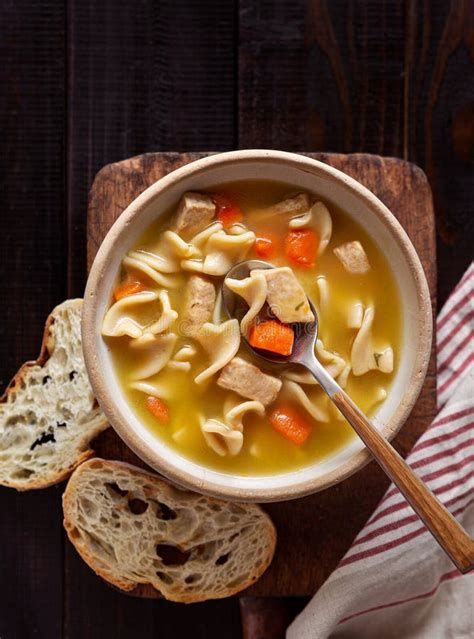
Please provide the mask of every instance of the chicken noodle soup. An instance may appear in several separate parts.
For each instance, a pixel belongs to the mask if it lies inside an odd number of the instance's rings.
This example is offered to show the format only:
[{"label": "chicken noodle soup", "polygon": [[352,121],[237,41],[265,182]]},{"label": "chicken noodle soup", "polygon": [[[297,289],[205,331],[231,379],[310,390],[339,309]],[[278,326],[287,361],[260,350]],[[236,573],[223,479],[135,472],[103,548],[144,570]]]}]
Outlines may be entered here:
[{"label": "chicken noodle soup", "polygon": [[[124,258],[111,304],[104,318],[102,332],[107,341],[122,388],[135,413],[151,431],[184,456],[215,470],[244,475],[266,474],[295,470],[335,453],[355,435],[309,373],[298,367],[277,368],[265,364],[245,346],[242,333],[256,349],[287,356],[293,347],[295,322],[311,322],[313,316],[306,297],[312,300],[320,319],[316,354],[327,370],[370,416],[384,400],[396,370],[401,342],[401,309],[395,282],[384,258],[363,228],[340,210],[311,193],[295,192],[291,185],[257,180],[221,185],[204,193],[185,193],[175,208],[151,227]],[[265,260],[277,268],[252,271],[247,279],[229,281],[229,287],[241,300],[246,313],[238,319],[225,317],[222,306],[222,283],[227,272],[235,263],[249,258]]]}]

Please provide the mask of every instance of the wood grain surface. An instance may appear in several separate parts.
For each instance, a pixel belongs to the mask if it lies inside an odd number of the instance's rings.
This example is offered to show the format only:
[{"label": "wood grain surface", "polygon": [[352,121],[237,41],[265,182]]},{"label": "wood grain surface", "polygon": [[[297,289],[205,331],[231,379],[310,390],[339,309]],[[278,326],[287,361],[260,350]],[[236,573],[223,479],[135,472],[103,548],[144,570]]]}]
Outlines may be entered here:
[{"label": "wood grain surface", "polygon": [[[375,464],[371,463],[363,470],[344,482],[315,495],[289,502],[265,505],[277,527],[279,540],[274,561],[260,581],[249,589],[246,594],[275,597],[282,596],[308,595],[315,592],[331,572],[377,504],[388,484],[387,478]],[[308,155],[340,169],[359,180],[379,197],[393,212],[406,229],[422,261],[431,291],[433,307],[436,308],[436,274],[434,218],[430,190],[424,173],[413,165],[400,160],[362,154],[348,155],[313,153]],[[90,265],[108,229],[130,202],[148,186],[172,170],[206,154],[155,153],[139,156],[104,167],[97,175],[90,193],[87,231],[88,261]],[[425,385],[411,416],[396,440],[397,449],[405,456],[436,413],[434,363],[432,356]],[[111,429],[100,437],[95,448],[100,456],[144,465]],[[155,590],[141,585],[134,593],[141,596],[155,596]]]},{"label": "wood grain surface", "polygon": [[[54,306],[66,297],[65,245],[63,241],[66,230],[64,165],[62,156],[64,125],[62,110],[65,98],[64,79],[64,10],[53,0],[45,0],[43,4],[5,3],[0,6],[1,95],[0,120],[2,151],[0,155],[0,217],[2,228],[0,235],[0,296],[2,312],[0,323],[0,395],[21,363],[38,356],[46,317]],[[14,490],[0,487],[0,591],[2,595],[0,606],[0,636],[4,639],[29,637],[40,628],[50,636],[59,637],[62,625],[63,589],[62,576],[63,570],[60,490],[54,487],[21,495]],[[22,27],[29,21],[36,36]],[[43,587],[46,574],[50,588]]]},{"label": "wood grain surface", "polygon": [[[6,0],[0,4],[0,124],[2,132],[1,174],[0,293],[3,313],[0,328],[0,383],[3,389],[23,361],[36,357],[44,322],[53,305],[67,296],[82,296],[86,275],[86,215],[88,191],[97,172],[106,164],[147,151],[226,150],[251,147],[396,155],[419,165],[426,171],[433,191],[437,223],[438,299],[441,306],[471,260],[474,229],[473,131],[474,71],[472,60],[474,2],[465,0],[294,0],[290,2],[267,0],[141,0],[132,3],[113,0]],[[124,597],[99,581],[62,537],[61,486],[30,495],[0,488],[0,585],[3,595],[0,618],[1,639],[55,638],[80,639],[153,637],[172,639],[192,634],[197,639],[241,637],[237,600],[200,604],[184,609],[176,604]],[[305,601],[287,599],[291,619]],[[256,631],[257,637],[270,636],[262,625]]]}]

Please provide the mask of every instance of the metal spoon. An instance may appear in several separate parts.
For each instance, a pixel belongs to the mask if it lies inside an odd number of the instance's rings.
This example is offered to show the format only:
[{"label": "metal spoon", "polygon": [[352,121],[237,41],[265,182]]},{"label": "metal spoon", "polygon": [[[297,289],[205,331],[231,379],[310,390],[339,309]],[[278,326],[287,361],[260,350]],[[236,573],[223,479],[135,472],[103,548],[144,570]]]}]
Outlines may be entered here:
[{"label": "metal spoon", "polygon": [[[315,308],[309,299],[315,321],[309,324],[294,324],[295,340],[291,355],[287,357],[275,355],[267,352],[253,349],[244,336],[245,342],[252,352],[266,361],[276,364],[300,364],[310,371],[330,398],[354,429],[384,471],[398,488],[431,533],[461,572],[466,573],[474,567],[474,543],[463,528],[401,457],[389,442],[384,438],[373,424],[331,376],[315,356],[315,347],[318,331],[318,320]],[[233,293],[225,284],[226,278],[243,279],[249,276],[252,270],[274,268],[271,264],[258,260],[249,260],[235,265],[227,274],[223,284],[223,296],[224,306],[229,317],[235,317],[240,321],[246,311],[246,303],[241,297]]]}]

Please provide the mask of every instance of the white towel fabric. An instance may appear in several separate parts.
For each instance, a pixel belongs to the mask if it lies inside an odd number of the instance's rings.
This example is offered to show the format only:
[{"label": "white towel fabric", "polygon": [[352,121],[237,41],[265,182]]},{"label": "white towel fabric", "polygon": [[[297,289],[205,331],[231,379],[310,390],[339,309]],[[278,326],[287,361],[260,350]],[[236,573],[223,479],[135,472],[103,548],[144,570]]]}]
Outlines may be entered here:
[{"label": "white towel fabric", "polygon": [[[474,573],[461,575],[424,527],[393,484],[334,572],[288,629],[287,639],[359,638],[368,639],[457,639],[474,637]],[[474,262],[449,298],[437,319],[437,386],[439,414],[412,450],[407,461],[462,524],[472,537],[474,533]]]}]

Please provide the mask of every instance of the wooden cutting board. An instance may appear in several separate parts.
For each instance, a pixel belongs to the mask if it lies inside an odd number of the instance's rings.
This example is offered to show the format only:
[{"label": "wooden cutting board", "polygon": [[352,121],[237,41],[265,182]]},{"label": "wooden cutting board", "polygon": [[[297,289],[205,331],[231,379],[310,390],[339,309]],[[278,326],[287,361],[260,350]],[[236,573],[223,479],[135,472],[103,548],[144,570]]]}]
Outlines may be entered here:
[{"label": "wooden cutting board", "polygon": [[[317,494],[294,501],[264,505],[278,529],[278,545],[273,563],[260,581],[247,590],[245,594],[270,597],[312,595],[328,577],[378,503],[389,482],[373,461],[358,473],[340,484]],[[396,216],[409,235],[422,261],[430,288],[434,312],[436,308],[436,259],[435,226],[431,192],[425,175],[419,168],[402,160],[362,154],[348,155],[317,153],[307,155],[343,171],[358,180],[379,197]],[[96,176],[90,193],[88,213],[88,262],[89,268],[108,229],[129,203],[151,184],[174,169],[209,154],[150,153],[105,166]],[[405,455],[428,426],[436,411],[434,346],[425,384],[413,412],[395,441],[398,450]],[[95,447],[98,455],[111,459],[124,460],[146,468],[110,428],[97,439]],[[157,595],[152,588],[140,587],[132,594],[146,597]]]}]

